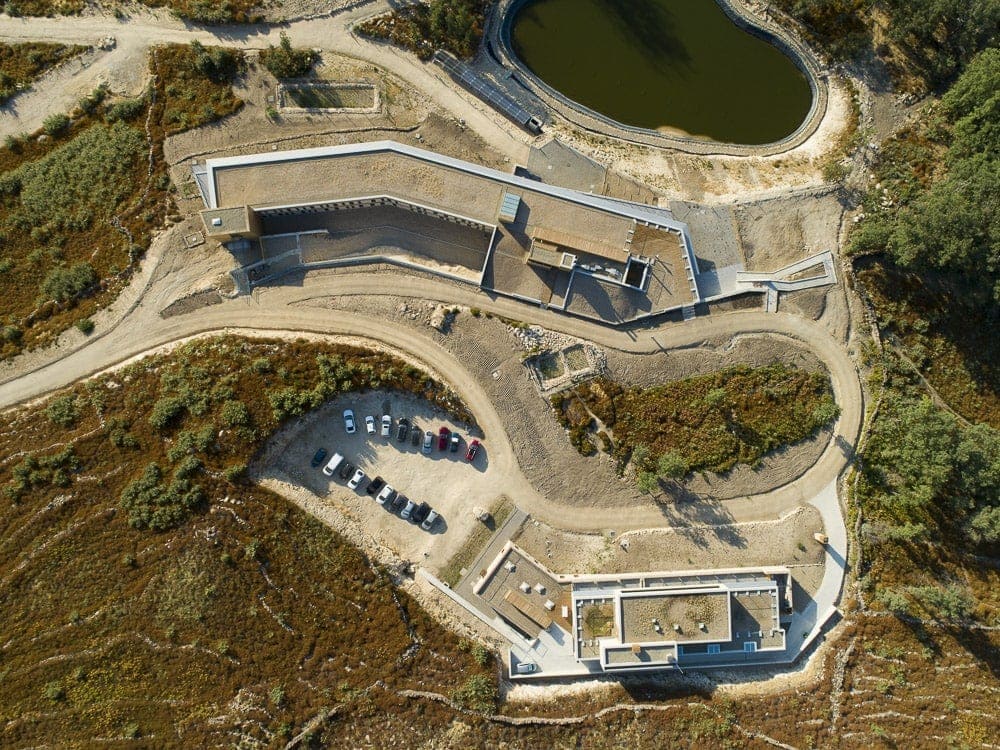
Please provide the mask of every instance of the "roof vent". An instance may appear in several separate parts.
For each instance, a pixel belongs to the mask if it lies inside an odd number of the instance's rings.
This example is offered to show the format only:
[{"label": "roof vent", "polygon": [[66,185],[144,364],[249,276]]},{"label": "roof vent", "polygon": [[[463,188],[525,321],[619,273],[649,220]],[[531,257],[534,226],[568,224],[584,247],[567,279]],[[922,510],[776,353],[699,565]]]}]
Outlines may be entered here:
[{"label": "roof vent", "polygon": [[211,221],[212,226],[219,227],[221,227],[223,223],[221,217],[213,217]]}]

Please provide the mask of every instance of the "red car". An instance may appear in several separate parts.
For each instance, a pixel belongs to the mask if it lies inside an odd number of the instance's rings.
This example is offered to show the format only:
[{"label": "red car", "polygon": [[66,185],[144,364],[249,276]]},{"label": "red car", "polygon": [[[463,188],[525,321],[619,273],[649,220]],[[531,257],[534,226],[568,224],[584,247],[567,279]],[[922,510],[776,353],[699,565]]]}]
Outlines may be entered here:
[{"label": "red car", "polygon": [[450,434],[450,430],[446,427],[442,426],[439,431],[438,447],[440,451],[446,451]]},{"label": "red car", "polygon": [[477,454],[480,444],[479,439],[473,439],[470,443],[466,455],[466,461],[473,462]]}]

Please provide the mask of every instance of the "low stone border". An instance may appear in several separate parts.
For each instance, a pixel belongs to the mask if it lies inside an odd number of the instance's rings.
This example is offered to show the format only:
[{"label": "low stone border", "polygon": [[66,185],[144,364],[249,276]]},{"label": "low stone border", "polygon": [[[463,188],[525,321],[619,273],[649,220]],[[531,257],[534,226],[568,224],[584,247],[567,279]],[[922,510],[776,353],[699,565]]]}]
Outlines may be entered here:
[{"label": "low stone border", "polygon": [[[323,82],[302,81],[304,82],[279,83],[276,92],[276,99],[279,111],[286,114],[298,113],[315,114],[368,114],[381,112],[381,96],[379,87],[373,83],[365,81]],[[317,88],[350,91],[365,89],[371,89],[373,98],[373,105],[366,107],[302,107],[289,102],[290,97],[286,97],[286,92],[293,90],[315,89]]]}]

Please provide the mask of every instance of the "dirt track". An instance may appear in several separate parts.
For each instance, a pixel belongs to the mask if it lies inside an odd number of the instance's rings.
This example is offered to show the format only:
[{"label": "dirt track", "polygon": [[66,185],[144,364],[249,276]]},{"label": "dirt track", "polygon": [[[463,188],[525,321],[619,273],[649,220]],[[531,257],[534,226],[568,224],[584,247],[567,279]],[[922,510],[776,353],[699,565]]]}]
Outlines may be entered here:
[{"label": "dirt track", "polygon": [[[265,330],[298,331],[348,335],[385,342],[445,374],[476,415],[488,435],[504,435],[506,427],[491,399],[458,359],[428,338],[376,319],[345,313],[332,314],[296,304],[314,297],[384,293],[387,280],[384,275],[322,273],[305,276],[300,285],[292,284],[258,290],[252,299],[243,298],[202,309],[194,315],[161,319],[156,306],[144,301],[113,330],[84,347],[21,377],[9,378],[0,387],[0,405],[9,406],[36,397],[163,344],[199,333],[227,330],[261,334]],[[863,403],[856,370],[842,343],[831,338],[820,325],[791,315],[742,312],[700,318],[683,324],[664,324],[637,332],[621,332],[507,300],[492,300],[475,290],[427,279],[395,275],[392,282],[396,295],[475,306],[517,319],[528,319],[611,348],[637,352],[695,346],[703,341],[750,331],[773,332],[805,343],[829,369],[835,397],[842,410],[833,439],[815,465],[797,481],[747,502],[739,498],[722,502],[733,520],[756,520],[774,517],[789,508],[808,501],[835,478],[846,464],[860,427]],[[644,528],[666,525],[663,508],[652,502],[631,508],[626,523],[615,509],[566,518],[565,507],[541,496],[522,475],[508,440],[490,452],[509,484],[508,493],[530,514],[572,530]],[[684,523],[684,513],[680,511],[669,523]],[[144,331],[142,341],[136,341],[135,330]],[[151,290],[148,300],[158,297]],[[690,508],[696,514],[705,509]]]}]

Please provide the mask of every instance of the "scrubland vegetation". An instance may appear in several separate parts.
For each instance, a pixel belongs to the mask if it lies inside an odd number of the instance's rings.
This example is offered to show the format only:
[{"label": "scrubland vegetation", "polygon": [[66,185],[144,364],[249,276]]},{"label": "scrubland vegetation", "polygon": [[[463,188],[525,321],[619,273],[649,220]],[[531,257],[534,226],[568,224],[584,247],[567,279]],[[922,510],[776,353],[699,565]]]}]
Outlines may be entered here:
[{"label": "scrubland vegetation", "polygon": [[4,104],[19,91],[30,87],[32,82],[43,75],[51,68],[85,51],[87,47],[81,46],[46,43],[26,43],[24,44],[0,44],[0,105]]},{"label": "scrubland vegetation", "polygon": [[1000,345],[997,335],[1000,310],[1000,50],[991,47],[976,57],[938,102],[931,103],[917,125],[905,130],[884,145],[875,166],[876,185],[865,199],[865,217],[852,236],[850,248],[863,290],[872,304],[886,344],[884,352],[870,352],[875,388],[881,402],[854,496],[861,513],[862,581],[873,602],[902,616],[992,625],[1000,623],[996,563],[1000,546]]},{"label": "scrubland vegetation", "polygon": [[[200,23],[210,24],[258,22],[264,17],[258,12],[264,3],[253,0],[139,0],[143,5],[154,8],[168,8],[176,17]],[[45,16],[78,14],[86,8],[88,4],[86,0],[6,0],[3,5],[3,11],[12,16]],[[119,4],[112,2],[104,5],[117,10],[122,9]]]},{"label": "scrubland vegetation", "polygon": [[103,88],[82,99],[70,115],[56,113],[46,119],[42,132],[30,137],[9,137],[0,152],[0,326],[0,358],[49,343],[56,335],[110,302],[124,287],[137,262],[172,210],[171,187],[161,149],[165,136],[224,117],[243,104],[232,93],[230,82],[243,65],[241,53],[193,45],[156,48],[151,61],[156,83],[142,98],[112,101]]},{"label": "scrubland vegetation", "polygon": [[0,518],[0,615],[5,639],[0,651],[0,744],[8,746],[135,736],[158,746],[230,744],[236,735],[282,745],[320,711],[359,704],[361,712],[384,709],[396,688],[439,689],[478,709],[491,708],[496,694],[487,659],[477,658],[390,583],[389,575],[340,537],[278,497],[241,482],[241,469],[282,421],[341,393],[372,387],[397,388],[430,399],[463,420],[470,417],[449,390],[420,371],[385,354],[343,346],[214,338],[188,343],[170,355],[153,357],[77,386],[39,406],[8,416],[0,433],[0,483],[5,510]]},{"label": "scrubland vegetation", "polygon": [[585,455],[596,453],[595,434],[603,449],[617,459],[621,469],[631,461],[636,471],[638,484],[647,492],[654,489],[659,478],[678,479],[693,471],[727,471],[738,463],[755,465],[766,453],[801,440],[832,421],[838,413],[827,377],[775,365],[761,368],[735,368],[672,382],[650,389],[626,387],[604,377],[588,381],[552,398],[552,405],[575,446]]},{"label": "scrubland vegetation", "polygon": [[484,14],[488,0],[431,0],[427,3],[416,3],[368,20],[356,27],[359,33],[376,38],[385,39],[415,53],[422,59],[429,59],[437,48],[446,50],[461,58],[471,57],[478,47],[483,34]]},{"label": "scrubland vegetation", "polygon": [[887,66],[897,82],[914,89],[937,88],[953,80],[976,52],[996,44],[1000,20],[1000,5],[990,0],[778,0],[777,5],[803,23],[815,44],[842,60],[858,59],[874,52]]}]

